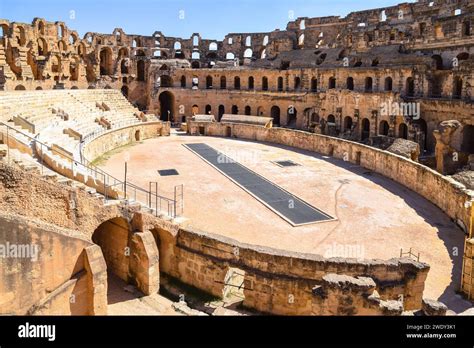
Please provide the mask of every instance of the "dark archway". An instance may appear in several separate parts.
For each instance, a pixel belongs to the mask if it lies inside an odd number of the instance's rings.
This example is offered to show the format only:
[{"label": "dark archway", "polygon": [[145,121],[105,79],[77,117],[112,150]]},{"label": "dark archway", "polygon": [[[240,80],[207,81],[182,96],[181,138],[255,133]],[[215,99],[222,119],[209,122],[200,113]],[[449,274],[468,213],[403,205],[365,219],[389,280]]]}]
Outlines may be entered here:
[{"label": "dark archway", "polygon": [[365,140],[369,138],[370,136],[370,123],[369,119],[365,118],[362,121],[361,138],[361,140]]},{"label": "dark archway", "polygon": [[385,78],[384,90],[387,91],[392,91],[393,87],[393,81],[391,77],[386,77],[388,78]]},{"label": "dark archway", "polygon": [[297,118],[297,111],[295,107],[294,106],[290,106],[287,110],[287,118],[288,120],[287,125],[291,127],[292,127],[296,126]]},{"label": "dark archway", "polygon": [[137,63],[137,80],[140,81],[145,81],[145,63],[143,60],[139,60]]},{"label": "dark archway", "polygon": [[127,282],[129,277],[129,271],[130,247],[129,243],[131,231],[128,222],[123,218],[117,217],[106,221],[97,227],[92,236],[92,241],[101,247],[104,258],[107,266],[107,270]]},{"label": "dark archway", "polygon": [[399,138],[408,139],[408,128],[406,124],[405,123],[401,123],[399,126],[398,136]]},{"label": "dark archway", "polygon": [[251,107],[247,105],[244,110],[245,115],[251,115]]},{"label": "dark archway", "polygon": [[348,77],[346,81],[346,88],[349,90],[354,90],[354,81],[353,77]]},{"label": "dark archway", "polygon": [[233,104],[231,111],[232,114],[238,114],[238,106],[234,105]]},{"label": "dark archway", "polygon": [[100,50],[100,75],[112,75],[113,73],[113,68],[112,51],[110,47],[107,47]]},{"label": "dark archway", "polygon": [[271,111],[271,116],[273,120],[273,124],[279,126],[280,124],[280,108],[277,106],[272,106]]},{"label": "dark archway", "polygon": [[212,109],[211,105],[207,104],[205,107],[205,114],[210,115],[212,110]]},{"label": "dark archway", "polygon": [[344,122],[343,126],[344,131],[350,131],[352,128],[353,122],[351,117],[350,116],[346,116],[344,119]]},{"label": "dark archway", "polygon": [[223,105],[219,105],[218,110],[218,121],[220,121],[225,112],[225,106]]},{"label": "dark archway", "polygon": [[160,120],[173,122],[174,118],[174,108],[175,100],[174,96],[171,92],[167,91],[164,92],[163,92],[159,95],[160,109]]},{"label": "dark archway", "polygon": [[379,125],[379,134],[381,135],[388,136],[389,130],[389,125],[387,121],[383,120],[382,120]]}]

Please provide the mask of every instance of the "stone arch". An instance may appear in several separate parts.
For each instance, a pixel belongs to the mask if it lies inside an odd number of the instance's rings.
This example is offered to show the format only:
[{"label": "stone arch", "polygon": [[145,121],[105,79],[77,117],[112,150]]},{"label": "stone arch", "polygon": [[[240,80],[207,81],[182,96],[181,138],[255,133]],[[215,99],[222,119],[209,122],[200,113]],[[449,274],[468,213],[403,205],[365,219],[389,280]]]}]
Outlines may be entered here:
[{"label": "stone arch", "polygon": [[432,65],[433,69],[440,70],[444,69],[443,68],[443,60],[441,56],[441,55],[436,54],[431,57],[432,59]]},{"label": "stone arch", "polygon": [[142,60],[138,60],[137,63],[137,81],[141,81],[141,82],[145,81],[145,62]]},{"label": "stone arch", "polygon": [[387,91],[392,91],[393,87],[393,81],[391,77],[386,77],[384,83],[384,90]]},{"label": "stone arch", "polygon": [[18,90],[16,91],[21,90],[26,90],[26,89],[23,85],[19,84],[21,85],[17,85],[15,88],[15,90]]},{"label": "stone arch", "polygon": [[318,88],[318,81],[314,76],[311,80],[311,91],[313,92],[317,92]]},{"label": "stone arch", "polygon": [[296,126],[297,120],[297,109],[292,105],[290,105],[287,110],[287,125],[291,127],[292,127]]},{"label": "stone arch", "polygon": [[331,89],[335,89],[336,87],[336,78],[334,77],[330,77],[328,83],[328,88]]},{"label": "stone arch", "polygon": [[349,76],[346,80],[346,88],[349,90],[354,90],[354,81],[353,77]]},{"label": "stone arch", "polygon": [[251,115],[251,107],[248,105],[246,105],[244,109],[244,114],[247,115]]},{"label": "stone arch", "polygon": [[265,76],[263,76],[262,79],[262,90],[267,91],[268,89],[268,78]]},{"label": "stone arch", "polygon": [[373,90],[373,81],[372,77],[366,77],[365,80],[365,92],[372,92]]},{"label": "stone arch", "polygon": [[400,123],[398,127],[398,136],[399,138],[408,139],[408,126],[404,123]]},{"label": "stone arch", "polygon": [[206,89],[212,89],[213,87],[213,80],[212,76],[208,75],[206,78]]},{"label": "stone arch", "polygon": [[254,78],[253,76],[249,76],[248,79],[248,89],[253,90],[254,88]]},{"label": "stone arch", "polygon": [[361,126],[362,124],[361,131],[361,140],[365,140],[369,138],[370,136],[370,121],[368,118],[364,118],[362,121]]},{"label": "stone arch", "polygon": [[220,89],[226,89],[227,87],[226,80],[226,76],[221,76],[220,79]]},{"label": "stone arch", "polygon": [[271,116],[273,120],[273,124],[278,126],[279,124],[280,126],[280,109],[278,106],[274,105],[271,109]]},{"label": "stone arch", "polygon": [[295,90],[299,90],[301,87],[301,78],[298,76],[297,75],[294,79],[294,88]]},{"label": "stone arch", "polygon": [[100,75],[113,75],[113,56],[112,49],[109,47],[105,47],[100,50],[99,60],[100,58]]},{"label": "stone arch", "polygon": [[379,125],[379,134],[381,135],[388,136],[389,130],[389,125],[387,121],[386,120],[382,120]]},{"label": "stone arch", "polygon": [[237,114],[239,113],[238,106],[236,105],[232,105],[231,112],[233,114]]},{"label": "stone arch", "polygon": [[241,86],[240,81],[240,77],[236,76],[234,78],[234,89],[239,90],[240,90]]},{"label": "stone arch", "polygon": [[92,236],[92,241],[96,244],[100,246],[107,266],[107,270],[126,282],[128,282],[129,278],[130,252],[131,247],[130,243],[131,235],[131,229],[127,220],[120,217],[115,217],[104,222],[97,227]]},{"label": "stone arch", "polygon": [[343,130],[346,131],[350,131],[352,128],[353,122],[351,117],[350,116],[346,116],[343,121]]},{"label": "stone arch", "polygon": [[43,38],[38,38],[37,43],[38,50],[37,51],[39,56],[43,56],[47,55],[48,51],[48,48],[46,40]]},{"label": "stone arch", "polygon": [[218,121],[220,121],[222,117],[225,113],[225,106],[221,104],[220,106],[219,104],[218,111]]},{"label": "stone arch", "polygon": [[415,86],[413,77],[408,77],[406,81],[406,88],[405,86],[406,95],[411,97],[415,95]]},{"label": "stone arch", "polygon": [[453,98],[458,99],[460,99],[462,96],[463,83],[463,79],[461,77],[457,76],[455,76],[453,80],[453,92],[452,94]]},{"label": "stone arch", "polygon": [[253,53],[252,49],[248,48],[244,51],[244,58],[252,58]]},{"label": "stone arch", "polygon": [[209,104],[208,103],[205,107],[205,114],[210,115],[212,111],[212,106]]},{"label": "stone arch", "polygon": [[160,109],[160,120],[165,121],[169,121],[173,122],[175,114],[175,98],[173,94],[169,91],[164,91],[159,95]]},{"label": "stone arch", "polygon": [[184,75],[182,75],[180,81],[181,88],[186,88],[186,76]]},{"label": "stone arch", "polygon": [[281,77],[278,77],[277,83],[277,87],[278,91],[283,91],[283,77],[279,76]]}]

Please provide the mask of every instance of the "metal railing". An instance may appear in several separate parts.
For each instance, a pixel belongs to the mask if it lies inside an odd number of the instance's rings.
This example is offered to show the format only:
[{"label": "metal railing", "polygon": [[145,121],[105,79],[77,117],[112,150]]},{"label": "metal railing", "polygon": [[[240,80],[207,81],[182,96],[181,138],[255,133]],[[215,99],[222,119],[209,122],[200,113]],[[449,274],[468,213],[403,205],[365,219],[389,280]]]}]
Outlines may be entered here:
[{"label": "metal railing", "polygon": [[[79,171],[84,177],[84,182],[87,186],[88,178],[93,178],[96,184],[93,188],[104,196],[106,202],[110,199],[115,199],[138,202],[155,212],[155,216],[161,213],[165,213],[169,216],[174,218],[184,213],[184,201],[183,185],[177,186],[175,188],[174,198],[169,198],[159,194],[157,186],[155,191],[147,190],[127,181],[123,181],[107,173],[100,168],[91,164],[87,160],[83,160],[85,163],[78,161],[64,153],[55,156],[63,158],[69,163],[72,175],[69,179],[75,180],[75,176]],[[41,174],[44,175],[44,169],[48,168],[54,171],[54,168],[50,168],[43,162],[48,150],[52,154],[57,151],[51,146],[40,141],[35,137],[29,135],[3,122],[0,122],[0,128],[5,127],[7,131],[0,131],[2,139],[7,146],[7,151],[8,162],[10,162],[10,148],[14,148],[14,142],[21,142],[21,137],[24,137],[28,140],[29,144],[23,144],[31,148],[33,157],[32,160],[36,155],[36,163],[40,166]],[[21,136],[17,137],[11,134],[17,134]]]}]

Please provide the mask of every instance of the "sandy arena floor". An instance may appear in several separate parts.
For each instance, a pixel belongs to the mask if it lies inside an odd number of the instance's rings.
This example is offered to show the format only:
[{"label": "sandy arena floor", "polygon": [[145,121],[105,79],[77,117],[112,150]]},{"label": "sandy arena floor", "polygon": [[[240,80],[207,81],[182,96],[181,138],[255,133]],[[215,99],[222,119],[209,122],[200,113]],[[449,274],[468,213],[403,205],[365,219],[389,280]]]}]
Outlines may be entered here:
[{"label": "sandy arena floor", "polygon": [[[382,176],[355,165],[329,157],[276,145],[232,139],[192,136],[174,134],[169,137],[150,139],[112,155],[100,168],[121,179],[124,172],[124,159],[128,152],[128,181],[147,189],[149,181],[158,181],[161,194],[172,198],[173,186],[184,184],[185,209],[182,225],[188,226],[237,239],[242,242],[288,250],[334,256],[387,259],[400,256],[400,250],[407,251],[411,248],[416,253],[420,253],[420,261],[430,264],[431,268],[427,281],[424,297],[441,300],[458,313],[471,305],[453,292],[459,287],[463,245],[463,232],[438,208],[417,194]],[[181,144],[194,142],[206,143],[335,218],[337,220],[296,227],[292,226]],[[282,168],[271,162],[278,160],[292,160],[301,166]],[[157,170],[174,168],[179,172],[178,176],[160,177]],[[454,247],[459,249],[459,256],[451,256]]]}]

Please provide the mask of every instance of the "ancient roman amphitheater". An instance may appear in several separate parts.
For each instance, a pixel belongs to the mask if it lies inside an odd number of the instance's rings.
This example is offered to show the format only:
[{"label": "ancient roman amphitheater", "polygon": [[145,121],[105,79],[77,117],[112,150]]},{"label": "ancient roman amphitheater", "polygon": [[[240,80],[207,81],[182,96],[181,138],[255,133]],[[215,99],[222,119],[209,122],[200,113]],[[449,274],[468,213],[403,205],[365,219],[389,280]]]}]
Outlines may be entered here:
[{"label": "ancient roman amphitheater", "polygon": [[253,315],[391,315],[414,314],[434,315],[471,313],[474,285],[474,190],[474,2],[467,0],[421,0],[389,7],[351,13],[345,17],[299,18],[288,23],[286,29],[263,33],[231,33],[221,41],[202,38],[197,32],[187,39],[167,36],[158,30],[150,35],[128,34],[118,27],[110,34],[88,33],[82,38],[65,23],[36,18],[29,24],[0,20],[0,314],[97,314]]}]

